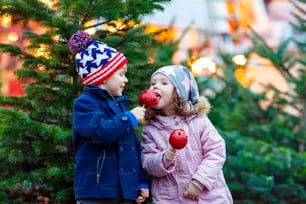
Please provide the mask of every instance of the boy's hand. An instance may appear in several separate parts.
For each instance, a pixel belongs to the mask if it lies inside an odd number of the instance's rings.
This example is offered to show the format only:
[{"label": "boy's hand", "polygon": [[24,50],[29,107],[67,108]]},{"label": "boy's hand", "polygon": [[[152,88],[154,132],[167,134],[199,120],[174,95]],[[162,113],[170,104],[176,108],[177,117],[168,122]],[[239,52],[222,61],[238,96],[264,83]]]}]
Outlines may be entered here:
[{"label": "boy's hand", "polygon": [[145,199],[149,197],[149,190],[144,188],[145,189],[140,189],[140,192],[138,198],[136,199],[136,203],[139,204],[145,201]]},{"label": "boy's hand", "polygon": [[136,107],[132,109],[131,112],[135,116],[139,123],[142,123],[144,120],[145,112],[145,108],[143,107]]}]

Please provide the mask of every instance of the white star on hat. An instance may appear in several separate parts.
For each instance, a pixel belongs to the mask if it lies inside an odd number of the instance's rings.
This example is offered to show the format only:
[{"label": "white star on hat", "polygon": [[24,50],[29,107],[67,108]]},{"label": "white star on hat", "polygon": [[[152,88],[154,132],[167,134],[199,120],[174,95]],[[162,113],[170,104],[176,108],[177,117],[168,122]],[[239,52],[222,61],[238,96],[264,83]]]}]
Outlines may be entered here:
[{"label": "white star on hat", "polygon": [[83,78],[84,73],[85,74],[86,74],[90,73],[88,72],[86,67],[82,68],[81,66],[78,71],[79,75]]},{"label": "white star on hat", "polygon": [[80,63],[82,63],[82,66],[85,67],[87,62],[90,61],[92,61],[94,58],[92,56],[84,54],[82,60],[81,58]]},{"label": "white star on hat", "polygon": [[94,63],[98,66],[102,65],[101,64],[101,61],[105,59],[108,59],[109,58],[105,52],[101,54],[97,53],[96,55],[96,59],[93,61],[91,62]]},{"label": "white star on hat", "polygon": [[[103,53],[106,47],[107,48],[109,47],[105,44],[103,43],[99,43],[97,44],[98,46],[97,47],[95,46],[97,50],[99,50]],[[89,47],[90,47],[90,46],[89,45]]]}]

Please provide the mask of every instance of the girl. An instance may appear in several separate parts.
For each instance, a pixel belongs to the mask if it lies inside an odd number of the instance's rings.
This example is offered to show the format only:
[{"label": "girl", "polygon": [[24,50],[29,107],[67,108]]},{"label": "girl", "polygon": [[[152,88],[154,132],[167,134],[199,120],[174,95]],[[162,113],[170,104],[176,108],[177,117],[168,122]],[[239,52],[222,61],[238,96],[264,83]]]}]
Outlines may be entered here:
[{"label": "girl", "polygon": [[[161,204],[180,203],[185,204],[206,203],[229,204],[233,203],[232,197],[225,181],[222,169],[226,155],[225,143],[206,115],[210,109],[210,105],[204,97],[199,97],[198,88],[196,82],[187,68],[182,66],[171,65],[162,67],[153,73],[151,77],[151,84],[150,89],[156,92],[159,99],[158,103],[152,109],[148,109],[145,116],[147,123],[144,127],[142,134],[142,161],[144,169],[152,176],[152,198],[153,204]],[[184,149],[176,150],[169,145],[169,137],[172,131],[177,129],[183,129],[188,136],[188,142]]]}]

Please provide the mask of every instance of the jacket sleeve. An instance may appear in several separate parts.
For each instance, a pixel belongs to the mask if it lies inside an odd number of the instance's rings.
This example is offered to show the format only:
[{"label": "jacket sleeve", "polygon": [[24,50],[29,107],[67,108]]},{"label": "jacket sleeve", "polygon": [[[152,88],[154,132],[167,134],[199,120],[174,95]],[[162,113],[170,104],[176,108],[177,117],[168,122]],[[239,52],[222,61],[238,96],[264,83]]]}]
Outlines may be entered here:
[{"label": "jacket sleeve", "polygon": [[95,142],[100,142],[104,144],[111,144],[127,134],[133,131],[134,125],[131,119],[131,114],[128,114],[128,111],[126,112],[110,113],[109,108],[100,104],[88,97],[82,97],[77,100],[74,104],[73,117],[73,130],[76,135],[80,135],[89,139]]},{"label": "jacket sleeve", "polygon": [[204,185],[208,190],[212,189],[214,184],[222,171],[223,166],[226,158],[226,149],[224,140],[219,134],[208,118],[205,116],[201,122],[204,127],[200,132],[201,142],[202,147],[203,157],[202,161],[198,169],[192,178]]},{"label": "jacket sleeve", "polygon": [[167,175],[174,171],[175,167],[175,162],[172,166],[171,164],[167,169],[164,167],[163,161],[163,157],[165,153],[165,150],[163,150],[156,146],[156,144],[154,141],[154,139],[149,131],[144,127],[143,131],[142,131],[141,156],[143,167],[149,174],[154,176],[157,177],[162,177]]}]

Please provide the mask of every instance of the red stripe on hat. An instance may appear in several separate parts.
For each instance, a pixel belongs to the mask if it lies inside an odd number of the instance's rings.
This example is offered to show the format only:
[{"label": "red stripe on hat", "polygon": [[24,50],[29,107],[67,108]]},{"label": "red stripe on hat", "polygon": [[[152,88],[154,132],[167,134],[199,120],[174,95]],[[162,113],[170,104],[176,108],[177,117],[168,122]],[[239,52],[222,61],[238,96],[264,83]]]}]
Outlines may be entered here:
[{"label": "red stripe on hat", "polygon": [[118,70],[124,65],[127,63],[127,59],[125,58],[123,58],[114,65],[113,66],[118,68],[116,69],[111,69],[106,73],[101,76],[97,77],[92,83],[94,85],[98,85],[102,83],[104,81],[110,77]]},{"label": "red stripe on hat", "polygon": [[125,64],[127,63],[127,60],[122,53],[121,53],[114,56],[114,60],[113,58],[110,63],[105,64],[105,66],[101,69],[97,71],[96,77],[91,79],[90,84],[98,85],[100,84],[107,79],[115,72],[119,69]]},{"label": "red stripe on hat", "polygon": [[85,77],[82,81],[85,84],[92,84],[97,83],[97,80],[101,81],[105,80],[113,73],[120,68],[117,64],[117,61],[124,60],[126,60],[123,54],[119,52],[109,60],[106,64],[95,71],[96,72],[91,73]]},{"label": "red stripe on hat", "polygon": [[115,69],[109,69],[107,73],[103,74],[103,75],[96,78],[92,83],[94,85],[99,85],[104,81],[106,80],[124,65],[127,63],[127,59],[125,58],[121,58],[121,60],[116,63],[116,64],[112,66],[117,68]]},{"label": "red stripe on hat", "polygon": [[121,62],[125,60],[125,58],[122,53],[121,55],[115,55],[113,59],[111,61],[104,65],[105,66],[101,69],[103,70],[97,70],[95,78],[92,78],[91,83],[94,83],[97,79],[104,78],[108,78],[107,76],[111,75],[110,74],[110,73],[114,73],[114,68],[115,70],[115,71],[119,69],[121,66],[120,67]]},{"label": "red stripe on hat", "polygon": [[88,75],[84,78],[82,80],[83,84],[87,85],[91,84],[95,85],[99,85],[100,84],[108,78],[116,71],[122,67],[122,66],[128,62],[124,55],[120,52],[118,52],[114,57],[109,60],[106,64],[98,69],[94,72]]}]

